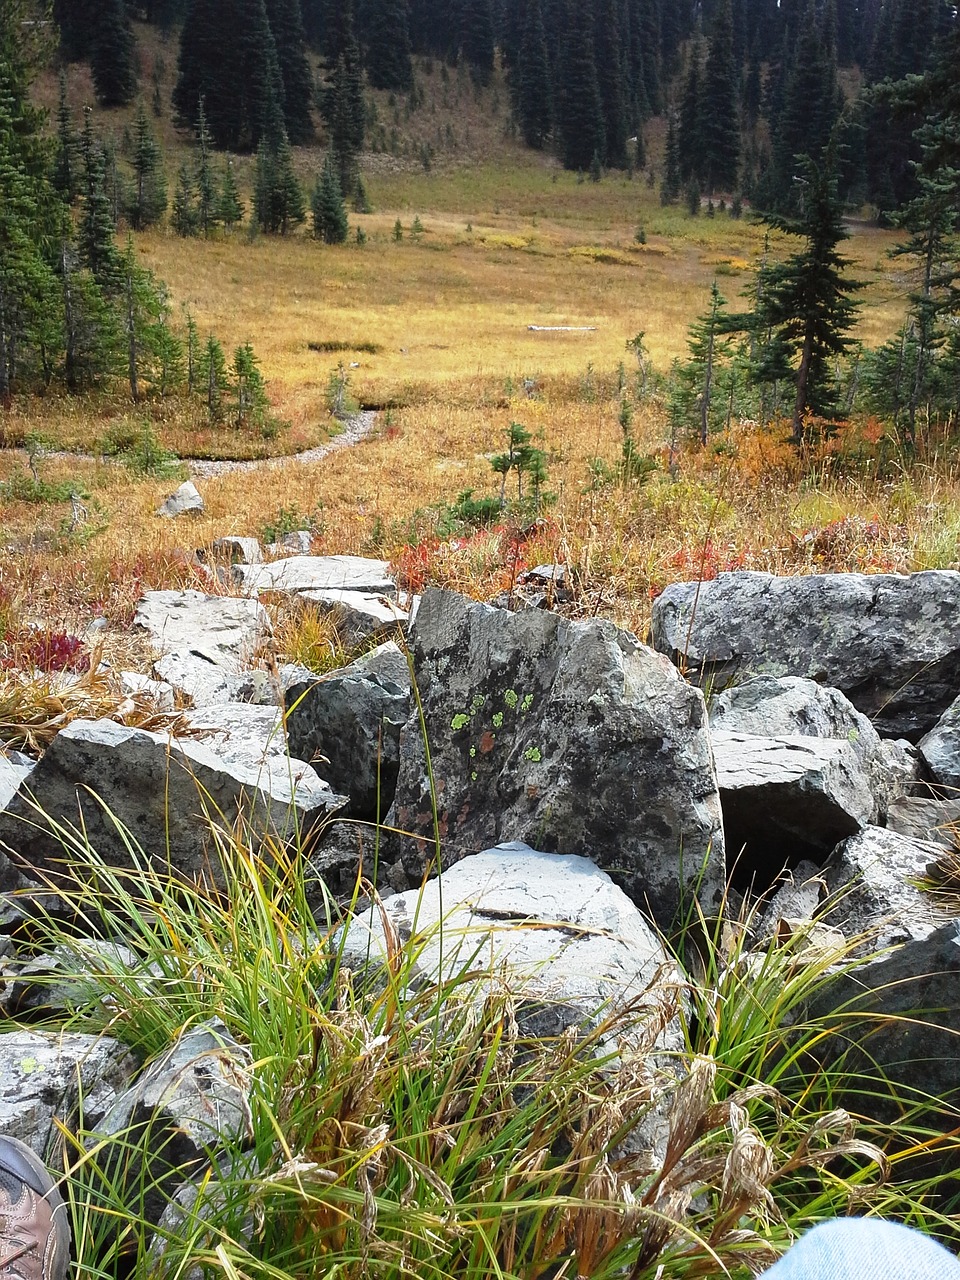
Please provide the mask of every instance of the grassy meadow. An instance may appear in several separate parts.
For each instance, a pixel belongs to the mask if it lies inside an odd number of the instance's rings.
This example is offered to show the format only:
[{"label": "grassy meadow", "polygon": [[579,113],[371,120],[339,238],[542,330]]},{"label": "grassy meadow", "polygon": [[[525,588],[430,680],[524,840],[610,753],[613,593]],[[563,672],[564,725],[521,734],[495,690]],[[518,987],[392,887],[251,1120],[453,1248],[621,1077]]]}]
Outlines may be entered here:
[{"label": "grassy meadow", "polygon": [[[259,534],[310,524],[318,551],[382,554],[406,570],[411,585],[440,580],[481,596],[509,585],[522,564],[562,559],[575,574],[578,610],[608,614],[643,633],[652,596],[670,580],[741,566],[803,572],[818,567],[904,570],[954,564],[957,557],[956,475],[938,440],[928,440],[921,466],[901,467],[879,423],[854,421],[832,442],[803,460],[784,442],[786,428],[736,421],[704,451],[670,437],[660,376],[684,353],[688,326],[705,307],[714,278],[732,307],[745,307],[759,258],[791,247],[750,220],[662,207],[648,172],[584,181],[510,140],[505,86],[479,91],[466,76],[420,65],[418,105],[377,95],[377,148],[364,156],[364,180],[373,213],[351,213],[351,242],[335,248],[315,243],[307,233],[251,240],[245,231],[207,241],[179,239],[165,229],[136,236],[138,257],[167,283],[175,312],[188,308],[202,337],[215,332],[228,354],[238,343],[253,342],[281,428],[271,434],[209,426],[202,404],[152,398],[134,406],[121,392],[88,400],[54,396],[17,401],[0,417],[5,555],[1,579],[9,610],[51,626],[80,630],[98,613],[122,627],[143,587],[199,584],[191,552],[224,534]],[[340,363],[354,402],[377,409],[375,435],[324,460],[200,480],[207,511],[189,523],[164,521],[154,511],[177,480],[135,455],[129,465],[103,455],[150,427],[155,443],[182,458],[252,458],[295,453],[324,441],[339,427],[328,411],[328,386]],[[532,530],[457,530],[443,512],[464,490],[489,498],[500,488],[490,464],[517,420],[546,454],[550,504]],[[857,221],[847,246],[853,272],[865,285],[857,336],[869,347],[893,333],[910,283],[888,255],[894,234]],[[635,450],[647,460],[642,481],[617,482],[626,400]],[[171,180],[187,151],[166,113],[157,123]],[[144,45],[144,83],[157,65],[169,93],[175,46]],[[295,161],[307,191],[323,157],[320,149],[299,149]],[[92,97],[82,69],[70,68],[69,93],[75,112]],[[649,359],[645,384],[628,341],[642,331]],[[112,112],[96,121],[122,145],[124,118]],[[79,522],[66,498],[72,485],[82,497],[86,516]],[[253,161],[241,156],[236,165],[248,198]],[[655,170],[661,141],[654,124],[647,145]],[[25,441],[45,491],[30,485]],[[40,85],[41,99],[53,105],[57,86],[49,79]]]}]

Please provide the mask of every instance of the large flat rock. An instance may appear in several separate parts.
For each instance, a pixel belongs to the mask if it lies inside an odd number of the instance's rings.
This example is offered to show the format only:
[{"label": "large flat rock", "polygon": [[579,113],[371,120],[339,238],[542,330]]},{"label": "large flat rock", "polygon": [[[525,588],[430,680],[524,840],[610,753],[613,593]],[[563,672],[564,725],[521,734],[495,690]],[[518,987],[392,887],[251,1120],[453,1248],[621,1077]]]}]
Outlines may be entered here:
[{"label": "large flat rock", "polygon": [[[681,978],[639,910],[602,870],[586,858],[539,852],[518,841],[470,855],[419,889],[396,895],[351,923],[344,941],[343,961],[355,969],[387,963],[388,951],[383,918],[384,912],[399,937],[412,940],[416,951],[411,980],[433,984],[451,982],[468,973],[503,975],[521,1007],[524,999],[555,1007],[562,1020],[571,1009],[586,1023],[637,1000],[660,983],[677,984]],[[678,1029],[674,1028],[675,1047],[679,1048]]]},{"label": "large flat rock", "polygon": [[237,673],[249,663],[258,648],[271,634],[271,624],[266,610],[253,599],[212,596],[193,590],[166,590],[146,593],[138,603],[133,627],[146,633],[155,650],[162,655],[176,654],[193,656],[232,673]]},{"label": "large flat rock", "polygon": [[355,592],[396,597],[396,584],[390,575],[388,561],[345,555],[317,556],[300,555],[287,557],[264,564],[247,565],[239,564],[233,566],[234,580],[247,595],[254,595],[262,591],[277,591],[298,594],[304,591],[327,592]]},{"label": "large flat rock", "polygon": [[656,599],[653,610],[653,646],[684,667],[692,677],[721,686],[748,675],[805,676],[841,690],[884,736],[917,739],[930,730],[960,691],[960,572],[943,570],[904,575],[843,574],[782,577],[756,572],[723,573],[712,581],[672,584]]},{"label": "large flat rock", "polygon": [[[433,589],[423,596],[412,632],[412,652],[429,747],[445,867],[464,856],[503,841],[520,840],[548,852],[587,856],[609,871],[635,902],[647,906],[659,920],[668,925],[684,893],[697,887],[707,911],[719,900],[725,876],[720,808],[703,698],[665,659],[606,621],[571,622],[540,609],[511,613]],[[413,874],[431,858],[434,826],[428,769],[418,714],[412,714],[402,734],[400,767],[392,825],[420,839],[408,844]]]}]

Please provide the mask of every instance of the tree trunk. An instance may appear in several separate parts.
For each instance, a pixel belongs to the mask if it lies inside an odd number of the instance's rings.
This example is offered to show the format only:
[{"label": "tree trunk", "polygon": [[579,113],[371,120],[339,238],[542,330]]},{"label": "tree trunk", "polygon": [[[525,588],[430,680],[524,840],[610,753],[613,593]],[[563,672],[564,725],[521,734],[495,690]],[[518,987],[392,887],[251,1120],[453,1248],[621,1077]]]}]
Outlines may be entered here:
[{"label": "tree trunk", "polygon": [[805,441],[803,419],[807,404],[807,392],[809,376],[813,353],[813,341],[812,334],[808,333],[805,337],[800,364],[797,373],[796,395],[794,405],[792,425],[793,430],[792,443],[800,447]]}]

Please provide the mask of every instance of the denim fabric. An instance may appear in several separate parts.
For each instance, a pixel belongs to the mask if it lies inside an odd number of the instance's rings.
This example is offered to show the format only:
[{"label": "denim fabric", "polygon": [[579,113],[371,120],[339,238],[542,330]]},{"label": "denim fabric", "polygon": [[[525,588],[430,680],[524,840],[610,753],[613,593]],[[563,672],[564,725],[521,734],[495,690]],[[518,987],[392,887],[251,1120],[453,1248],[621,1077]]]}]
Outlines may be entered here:
[{"label": "denim fabric", "polygon": [[763,1274],[762,1280],[960,1280],[960,1261],[939,1244],[903,1225],[878,1219],[849,1218],[835,1220],[819,1225],[804,1236],[771,1268]]}]

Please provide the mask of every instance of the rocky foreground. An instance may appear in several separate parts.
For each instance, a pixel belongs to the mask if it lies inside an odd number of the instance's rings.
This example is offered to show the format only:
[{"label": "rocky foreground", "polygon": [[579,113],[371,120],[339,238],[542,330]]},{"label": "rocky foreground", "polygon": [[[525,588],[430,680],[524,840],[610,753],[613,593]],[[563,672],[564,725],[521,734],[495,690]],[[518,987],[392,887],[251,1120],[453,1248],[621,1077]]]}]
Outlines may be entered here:
[{"label": "rocky foreground", "polygon": [[[183,708],[173,730],[134,729],[111,720],[73,721],[38,759],[0,755],[0,886],[3,891],[4,1008],[27,1020],[76,1003],[75,976],[54,983],[63,959],[20,952],[39,900],[49,909],[83,872],[64,863],[63,829],[81,827],[105,864],[125,867],[140,859],[187,879],[223,882],[210,826],[239,823],[295,847],[313,904],[350,895],[359,872],[378,883],[385,906],[355,917],[344,938],[344,960],[357,969],[385,963],[391,936],[423,935],[416,980],[449,976],[483,956],[533,1000],[527,1034],[549,1035],[639,997],[667,973],[677,988],[685,981],[659,940],[695,902],[709,919],[728,893],[763,899],[751,922],[757,944],[801,927],[890,949],[826,997],[868,1011],[920,1014],[919,1022],[873,1034],[869,1053],[892,1079],[914,1084],[919,1060],[929,1094],[945,1097],[958,1087],[960,932],[948,899],[920,885],[948,874],[960,815],[960,573],[786,578],[743,572],[668,588],[655,604],[652,648],[604,620],[570,621],[549,609],[561,568],[537,570],[511,608],[496,608],[438,590],[401,603],[385,563],[349,557],[286,556],[264,564],[259,549],[236,539],[231,549],[234,596],[168,591],[145,595],[135,619],[156,653],[152,673],[123,673],[124,685],[162,709]],[[169,1168],[202,1162],[225,1134],[242,1135],[247,1051],[214,1026],[196,1029],[145,1070],[111,1039],[23,1030],[0,1035],[0,1127],[45,1153],[82,1094],[88,1122],[107,1135],[149,1112]],[[374,646],[349,666],[324,677],[262,661],[271,626],[258,595],[282,592],[334,611],[351,640]],[[657,1051],[679,1061],[683,1041],[674,1022],[657,1034]]]}]

